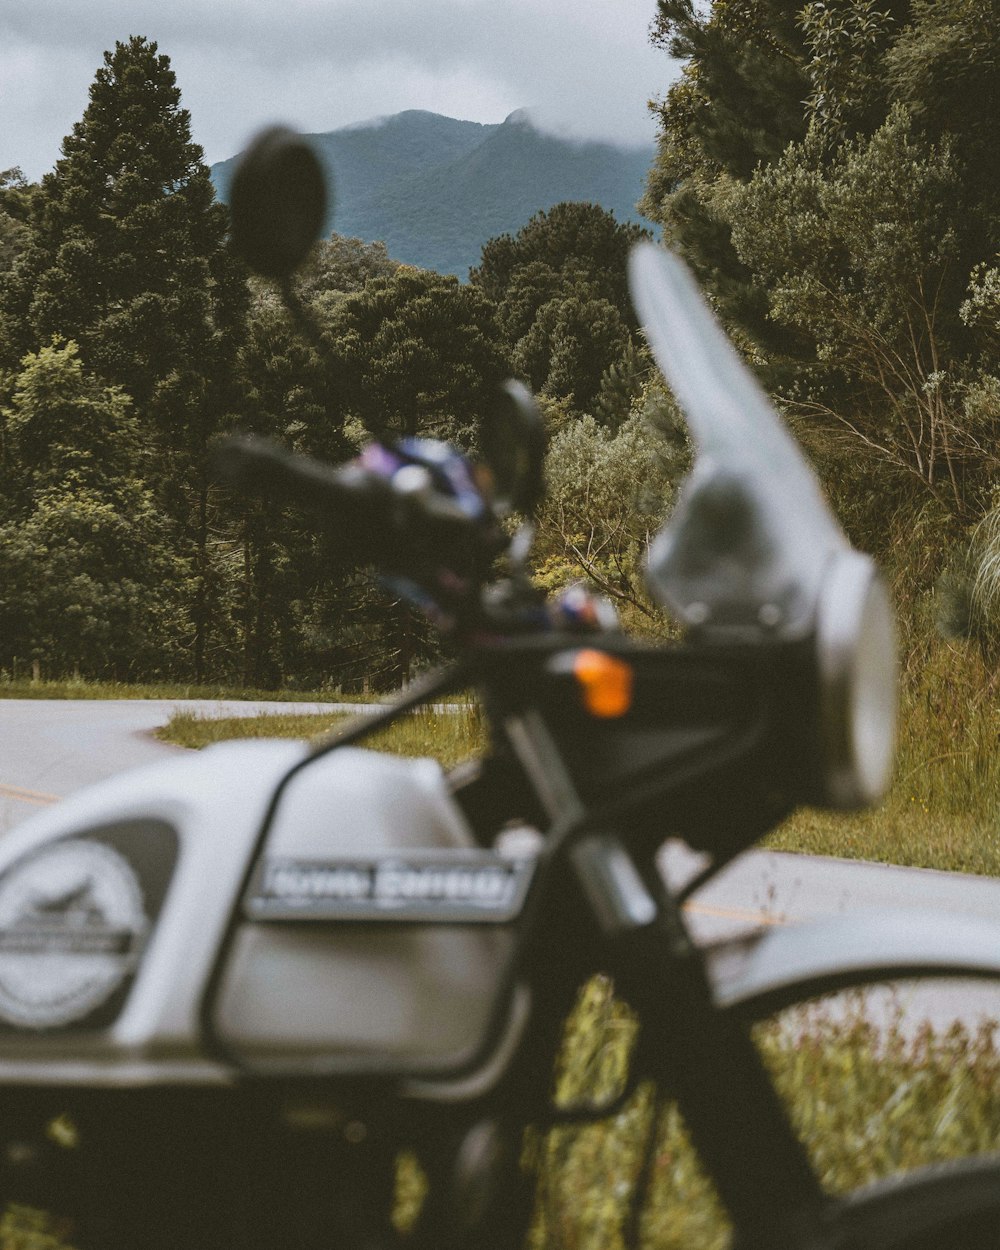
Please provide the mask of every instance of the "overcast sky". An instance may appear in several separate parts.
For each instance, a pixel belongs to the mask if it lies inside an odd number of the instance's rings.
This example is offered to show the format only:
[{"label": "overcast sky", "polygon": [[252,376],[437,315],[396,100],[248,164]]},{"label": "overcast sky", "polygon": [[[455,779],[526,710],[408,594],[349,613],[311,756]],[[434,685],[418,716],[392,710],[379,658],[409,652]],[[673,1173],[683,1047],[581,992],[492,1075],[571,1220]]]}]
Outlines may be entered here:
[{"label": "overcast sky", "polygon": [[60,142],[86,108],[89,86],[107,48],[135,33],[154,39],[171,60],[194,130],[210,164],[236,153],[259,126],[276,120],[315,133],[411,108],[426,109],[462,119],[496,123],[518,108],[527,107],[543,127],[574,135],[634,143],[651,142],[656,131],[646,101],[664,92],[676,71],[666,54],[649,46],[648,31],[656,0],[367,0],[77,0],[0,0],[0,169],[18,164],[32,180],[53,167],[60,154]]}]

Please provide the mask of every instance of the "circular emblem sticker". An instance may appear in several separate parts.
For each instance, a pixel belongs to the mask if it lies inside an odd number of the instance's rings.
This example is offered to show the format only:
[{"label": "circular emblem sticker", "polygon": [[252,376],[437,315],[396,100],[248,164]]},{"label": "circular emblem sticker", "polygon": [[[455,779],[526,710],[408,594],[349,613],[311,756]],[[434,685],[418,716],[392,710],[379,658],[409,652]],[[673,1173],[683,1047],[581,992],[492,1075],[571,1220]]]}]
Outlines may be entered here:
[{"label": "circular emblem sticker", "polygon": [[115,992],[135,967],[147,923],[142,892],[134,870],[123,856],[102,842],[72,839],[54,843],[15,864],[0,880],[0,1018],[10,1024],[37,1029],[62,1026],[84,1019]]}]

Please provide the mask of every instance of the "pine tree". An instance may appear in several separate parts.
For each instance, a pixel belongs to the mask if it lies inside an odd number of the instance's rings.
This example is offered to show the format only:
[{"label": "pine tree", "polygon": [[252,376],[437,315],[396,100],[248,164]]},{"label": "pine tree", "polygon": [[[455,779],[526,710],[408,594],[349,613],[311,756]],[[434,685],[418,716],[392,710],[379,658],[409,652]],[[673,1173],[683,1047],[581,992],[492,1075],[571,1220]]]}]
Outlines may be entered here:
[{"label": "pine tree", "polygon": [[475,286],[459,284],[456,278],[403,266],[390,277],[372,278],[362,290],[348,296],[331,310],[329,324],[345,385],[343,401],[355,419],[371,434],[382,439],[411,435],[441,438],[473,450],[483,421],[490,420],[498,401],[498,384],[509,375],[509,363],[498,343],[492,305]]},{"label": "pine tree", "polygon": [[13,370],[24,353],[47,345],[53,335],[78,342],[82,363],[105,383],[121,387],[132,398],[146,438],[156,454],[155,478],[160,504],[175,521],[181,555],[192,564],[189,610],[193,623],[191,669],[196,679],[204,676],[211,636],[218,633],[218,588],[228,574],[212,562],[220,521],[206,466],[208,442],[235,407],[235,363],[247,300],[244,273],[226,248],[227,212],[216,201],[200,147],[192,142],[190,124],[169,60],[147,39],[135,36],[106,53],[91,87],[88,107],[63,144],[63,155],[31,200],[27,242],[0,290],[0,363]]},{"label": "pine tree", "polygon": [[[523,301],[527,287],[541,287],[549,279],[548,291],[537,301],[534,311],[555,293],[552,282],[568,294],[568,287],[586,287],[589,297],[610,301],[629,325],[636,324],[627,288],[626,259],[632,244],[649,233],[636,224],[618,222],[612,213],[595,204],[584,202],[564,202],[534,215],[516,235],[500,235],[484,244],[480,265],[470,272],[470,281],[500,307],[512,300]],[[513,341],[528,329],[523,325]]]},{"label": "pine tree", "polygon": [[187,370],[193,355],[218,345],[219,338],[238,330],[245,300],[244,283],[224,245],[227,226],[226,210],[216,202],[201,149],[191,141],[189,113],[180,106],[180,92],[167,57],[158,53],[156,43],[135,36],[106,53],[90,90],[90,104],[62,145],[63,157],[46,177],[32,206],[30,242],[4,300],[8,312],[22,314],[22,329],[5,343],[20,354],[50,340],[53,334],[79,342],[83,362],[111,383],[123,386],[139,404],[146,404],[170,375]]},{"label": "pine tree", "polygon": [[632,244],[649,233],[633,223],[618,223],[613,214],[591,202],[561,202],[546,212],[536,213],[517,234],[494,237],[483,248],[481,263],[470,275],[472,285],[494,302],[501,345],[509,352],[516,374],[544,397],[565,400],[577,414],[593,409],[605,371],[632,349],[632,336],[638,327],[627,288],[627,257]]}]

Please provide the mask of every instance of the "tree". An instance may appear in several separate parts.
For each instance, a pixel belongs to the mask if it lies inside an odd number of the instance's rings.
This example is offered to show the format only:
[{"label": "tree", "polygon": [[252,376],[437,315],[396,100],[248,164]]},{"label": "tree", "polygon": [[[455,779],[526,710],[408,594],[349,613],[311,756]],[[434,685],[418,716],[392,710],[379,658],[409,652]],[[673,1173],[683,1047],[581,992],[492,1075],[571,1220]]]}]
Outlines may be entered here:
[{"label": "tree", "polygon": [[945,134],[952,135],[969,175],[995,190],[998,176],[995,159],[1000,143],[993,122],[1000,104],[1000,64],[996,55],[1000,46],[1000,12],[995,4],[976,0],[912,0],[912,21],[902,28],[884,56],[893,98],[903,103],[932,139],[938,139]]},{"label": "tree", "polygon": [[686,63],[680,80],[658,109],[664,129],[674,141],[662,149],[668,186],[693,174],[725,172],[745,178],[760,163],[775,159],[789,142],[804,135],[801,103],[808,91],[802,31],[798,21],[800,0],[717,0],[709,7],[692,4],[691,0],[658,0],[651,41]]},{"label": "tree", "polygon": [[607,300],[570,295],[553,297],[540,307],[529,329],[513,348],[514,371],[536,390],[547,395],[567,397],[579,411],[588,411],[597,398],[605,373],[628,353],[632,343],[628,328],[616,307]]},{"label": "tree", "polygon": [[663,226],[665,240],[685,257],[710,290],[728,322],[746,329],[755,339],[768,339],[766,310],[746,271],[732,251],[725,215],[716,202],[717,181],[724,178],[746,179],[758,165],[777,158],[789,142],[803,138],[807,126],[801,106],[809,91],[802,34],[795,19],[801,0],[716,0],[709,9],[685,0],[658,0],[651,41],[684,62],[681,75],[655,109],[659,116],[660,139],[640,211]]},{"label": "tree", "polygon": [[664,619],[645,594],[643,564],[649,540],[668,514],[674,498],[673,483],[684,466],[683,453],[657,433],[642,411],[637,410],[614,433],[588,415],[566,424],[552,440],[546,460],[547,492],[538,516],[535,555],[536,580],[547,589],[558,589],[581,577],[595,589],[613,599],[628,625],[660,633]]},{"label": "tree", "polygon": [[0,171],[0,274],[9,271],[25,246],[28,233],[25,222],[28,215],[32,191],[19,166]]},{"label": "tree", "polygon": [[962,194],[960,176],[950,145],[922,142],[900,106],[870,139],[859,138],[842,145],[834,162],[826,161],[817,135],[787,150],[779,162],[758,172],[730,201],[735,252],[769,292],[772,317],[809,335],[817,363],[801,373],[790,400],[813,419],[835,424],[886,462],[915,476],[929,491],[946,493],[951,508],[961,515],[980,498],[996,468],[996,457],[963,416],[960,394],[969,372],[969,336],[960,314],[969,276],[961,251]]},{"label": "tree", "polygon": [[[995,223],[1000,221],[995,129],[989,107],[1000,89],[1000,21],[993,6],[953,0],[815,0],[797,12],[783,0],[719,1],[703,15],[674,0],[662,0],[659,35],[674,34],[673,48],[690,56],[683,81],[663,102],[659,173],[651,180],[647,208],[698,271],[725,320],[792,411],[807,416],[811,429],[841,436],[936,496],[955,517],[968,520],[982,507],[996,469],[992,347],[988,346]],[[753,151],[754,163],[732,157],[718,135],[728,131],[741,91],[724,73],[737,39],[781,51],[806,85],[794,125],[777,126]],[[785,70],[775,70],[772,88],[786,81]],[[776,19],[785,36],[768,41]],[[770,117],[796,115],[783,108]]]},{"label": "tree", "polygon": [[471,449],[476,445],[479,427],[496,409],[499,383],[509,375],[509,365],[498,345],[492,306],[475,287],[459,284],[458,279],[402,266],[392,277],[372,279],[361,291],[349,296],[335,308],[327,326],[349,390],[347,409],[374,437],[391,438],[414,434],[445,439]]},{"label": "tree", "polygon": [[648,348],[632,339],[621,354],[602,374],[599,387],[592,406],[592,414],[599,422],[615,432],[630,414],[655,372]]},{"label": "tree", "polygon": [[[470,281],[498,306],[502,306],[525,285],[524,272],[534,273],[543,279],[546,274],[558,276],[560,286],[586,285],[593,297],[606,299],[615,306],[628,324],[635,324],[627,287],[626,261],[632,245],[640,238],[649,237],[647,231],[634,223],[619,223],[612,213],[593,203],[564,201],[547,211],[535,214],[515,236],[501,235],[484,244],[480,265],[470,272]],[[549,297],[556,292],[549,287]]]},{"label": "tree", "polygon": [[568,399],[577,412],[587,411],[597,398],[605,372],[633,350],[636,321],[627,289],[627,256],[634,243],[648,233],[632,223],[622,224],[598,205],[587,203],[563,203],[532,217],[516,236],[503,235],[485,244],[481,265],[470,274],[472,283],[495,303],[497,328],[518,374],[535,389],[551,397]]},{"label": "tree", "polygon": [[91,87],[88,107],[63,144],[63,155],[31,198],[27,242],[0,290],[0,338],[7,368],[57,335],[78,342],[82,362],[106,383],[121,386],[136,404],[135,412],[159,458],[155,476],[159,504],[174,520],[182,555],[191,562],[192,671],[198,680],[204,675],[212,631],[217,575],[209,548],[220,524],[207,471],[207,446],[236,404],[234,364],[247,298],[243,272],[225,245],[227,213],[216,201],[200,148],[191,141],[190,122],[167,57],[159,54],[155,43],[134,36],[107,53]]},{"label": "tree", "polygon": [[298,292],[303,298],[317,300],[322,304],[339,299],[345,294],[360,291],[371,278],[390,278],[400,267],[400,262],[390,259],[385,243],[380,241],[367,243],[360,239],[334,233],[319,244],[298,276]]},{"label": "tree", "polygon": [[105,387],[84,371],[75,344],[55,344],[25,358],[4,416],[6,432],[4,511],[0,519],[0,654],[8,667],[18,658],[35,660],[60,675],[79,670],[91,676],[125,677],[168,672],[178,659],[186,624],[179,606],[186,567],[170,553],[168,520],[159,512],[141,473],[148,464],[130,399],[118,388]]},{"label": "tree", "polygon": [[877,0],[812,0],[801,12],[799,19],[808,50],[807,72],[811,90],[806,99],[806,116],[815,130],[819,132],[829,149],[860,134],[869,134],[878,128],[888,113],[890,96],[885,67],[885,55],[898,33],[898,23],[892,11]]},{"label": "tree", "polygon": [[[509,364],[498,344],[492,305],[479,291],[454,279],[403,265],[390,276],[369,278],[363,288],[327,306],[326,330],[334,358],[346,425],[360,441],[416,436],[444,439],[474,452],[483,424],[492,420],[500,400],[499,383],[509,375]],[[360,659],[379,685],[397,686],[408,680],[413,666],[435,652],[428,630],[396,593],[382,594],[376,608],[369,579],[329,582],[330,553],[325,551],[327,584],[300,598],[302,631],[310,649],[326,655],[330,664],[352,682],[357,681]]]},{"label": "tree", "polygon": [[[260,688],[273,688],[313,659],[302,623],[303,604],[319,590],[320,577],[330,575],[321,541],[298,510],[284,506],[278,499],[233,498],[230,510],[235,523],[233,556],[240,568],[234,606],[242,650],[241,674],[244,684]],[[273,290],[255,280],[246,336],[239,358],[243,397],[239,422],[241,430],[274,438],[293,449],[332,462],[342,461],[357,449],[344,432],[344,387],[335,341],[322,353],[297,331]],[[331,674],[321,671],[316,676],[323,681]]]},{"label": "tree", "polygon": [[496,324],[505,347],[512,352],[523,338],[530,333],[542,306],[573,291],[585,298],[594,294],[594,290],[575,270],[569,278],[564,272],[541,260],[531,260],[517,266],[512,270],[496,305]]},{"label": "tree", "polygon": [[143,453],[142,442],[131,399],[118,387],[106,387],[84,372],[76,343],[54,343],[24,358],[6,418],[7,451],[23,491],[31,493],[71,478],[85,485],[108,485],[135,472]]},{"label": "tree", "polygon": [[857,124],[874,128],[884,120],[889,101],[873,88],[885,77],[886,25],[898,28],[910,8],[907,0],[879,0],[877,11],[868,0],[820,0],[803,8],[801,0],[717,0],[709,7],[695,6],[688,0],[659,0],[652,41],[685,61],[681,76],[656,107],[661,127],[657,154],[641,207],[646,216],[662,225],[666,242],[688,260],[731,329],[763,357],[797,351],[801,341],[769,319],[766,295],[732,247],[727,195],[734,184],[745,184],[757,170],[778,161],[789,144],[802,143],[811,122],[824,122],[838,139],[849,137]]},{"label": "tree", "polygon": [[8,311],[22,315],[25,327],[13,340],[25,350],[58,334],[78,342],[83,360],[110,382],[124,386],[138,403],[147,403],[163,380],[190,367],[191,360],[239,332],[245,298],[243,278],[225,247],[227,212],[216,202],[201,149],[190,140],[190,116],[180,105],[180,93],[167,57],[158,53],[156,44],[136,36],[107,53],[90,90],[89,106],[63,142],[63,157],[43,180],[32,205],[30,243],[5,301]]}]

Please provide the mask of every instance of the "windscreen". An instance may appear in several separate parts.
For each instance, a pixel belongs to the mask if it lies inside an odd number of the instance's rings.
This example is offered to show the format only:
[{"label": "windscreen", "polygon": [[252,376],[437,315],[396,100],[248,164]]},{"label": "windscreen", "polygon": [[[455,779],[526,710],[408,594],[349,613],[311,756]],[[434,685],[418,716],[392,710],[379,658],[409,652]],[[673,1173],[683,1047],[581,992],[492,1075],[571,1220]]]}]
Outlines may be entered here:
[{"label": "windscreen", "polygon": [[803,636],[812,627],[820,578],[831,554],[849,545],[823,498],[815,476],[774,407],[717,322],[687,269],[676,257],[649,242],[636,245],[628,262],[631,294],[653,354],[688,423],[698,454],[673,516],[650,547],[648,575],[652,595],[688,626],[727,635]]}]

